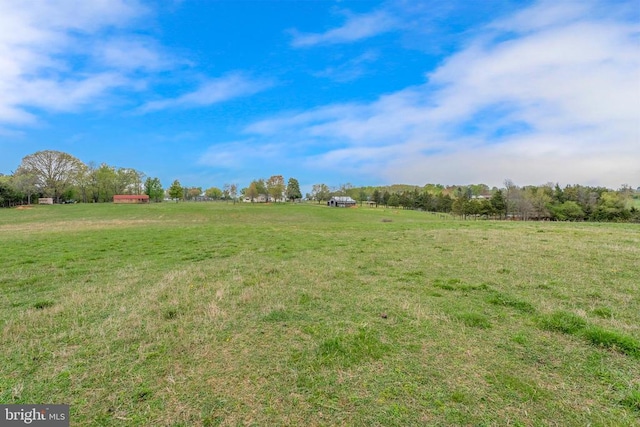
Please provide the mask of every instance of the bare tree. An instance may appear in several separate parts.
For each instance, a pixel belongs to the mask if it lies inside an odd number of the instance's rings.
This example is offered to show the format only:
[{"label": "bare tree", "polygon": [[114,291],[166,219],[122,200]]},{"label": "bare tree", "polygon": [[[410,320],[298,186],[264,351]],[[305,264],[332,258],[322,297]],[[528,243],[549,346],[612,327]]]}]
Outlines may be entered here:
[{"label": "bare tree", "polygon": [[515,210],[516,200],[519,195],[517,190],[518,188],[511,179],[507,179],[504,181],[505,189],[504,195],[505,205],[505,218],[507,218],[511,212]]},{"label": "bare tree", "polygon": [[234,205],[235,204],[237,197],[238,188],[237,184],[233,183],[229,185],[229,193],[233,200]]}]

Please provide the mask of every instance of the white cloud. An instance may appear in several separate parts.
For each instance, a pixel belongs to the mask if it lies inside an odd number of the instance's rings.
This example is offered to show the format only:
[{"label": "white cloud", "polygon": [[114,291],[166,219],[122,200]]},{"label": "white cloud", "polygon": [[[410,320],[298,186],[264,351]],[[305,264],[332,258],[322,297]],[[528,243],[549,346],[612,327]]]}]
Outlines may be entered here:
[{"label": "white cloud", "polygon": [[377,11],[369,14],[357,15],[350,16],[343,26],[329,30],[323,33],[301,33],[297,31],[292,32],[293,35],[292,46],[297,47],[309,47],[319,45],[350,43],[372,37],[391,30],[396,26],[396,20],[386,12],[382,11]]},{"label": "white cloud", "polygon": [[[0,2],[0,105],[0,126],[20,126],[37,123],[39,111],[62,111],[71,112],[103,105],[113,97],[117,90],[139,91],[148,89],[158,76],[158,72],[191,65],[188,61],[168,55],[153,38],[140,34],[144,27],[139,25],[143,18],[149,18],[150,12],[137,0],[94,0],[90,1],[70,0],[26,0],[13,2]],[[249,79],[238,72],[221,78],[205,80],[197,90],[172,99],[166,99],[149,102],[138,110],[143,112],[175,107],[189,107],[206,106],[233,98],[253,94],[269,86],[269,82]]]},{"label": "white cloud", "polygon": [[114,38],[96,43],[93,48],[93,54],[96,60],[100,65],[125,71],[131,71],[138,70],[151,71],[167,69],[174,67],[179,60],[176,58],[172,58],[162,52],[162,50],[155,41],[147,37],[133,36]]},{"label": "white cloud", "polygon": [[204,83],[196,90],[172,99],[167,99],[150,102],[141,107],[140,112],[148,112],[161,110],[169,108],[208,106],[235,98],[251,95],[261,91],[272,85],[270,82],[262,80],[254,80],[247,77],[240,73],[233,73],[226,76],[216,79],[209,80]]},{"label": "white cloud", "polygon": [[252,168],[257,163],[262,163],[276,160],[280,157],[284,147],[277,144],[263,144],[254,140],[243,140],[219,144],[210,148],[198,159],[198,164],[208,166],[212,166],[218,168],[235,169],[239,169],[246,165]]},{"label": "white cloud", "polygon": [[[112,47],[106,42],[100,42],[101,49],[97,49],[93,39],[107,32],[116,33],[146,14],[146,10],[137,1],[119,0],[73,1],[69,0],[46,1],[25,0],[0,2],[0,93],[0,123],[18,125],[36,121],[32,107],[48,110],[75,110],[90,103],[115,88],[132,84],[113,54],[115,48],[123,42],[120,38]],[[112,53],[110,57],[111,63],[106,66],[77,68],[77,63],[81,63],[86,58],[92,58],[100,51]]]},{"label": "white cloud", "polygon": [[[640,35],[640,25],[621,10],[606,10],[573,4],[547,8],[544,2],[487,26],[465,48],[449,57],[429,75],[425,84],[383,96],[371,103],[330,105],[307,112],[271,118],[249,125],[247,132],[276,140],[308,143],[309,168],[350,167],[354,173],[382,176],[388,181],[458,183],[483,181],[498,186],[507,177],[526,185],[556,180],[562,183],[590,183],[615,187],[623,183],[640,184],[640,57],[637,40]],[[308,43],[324,41],[324,36],[308,39]]]}]

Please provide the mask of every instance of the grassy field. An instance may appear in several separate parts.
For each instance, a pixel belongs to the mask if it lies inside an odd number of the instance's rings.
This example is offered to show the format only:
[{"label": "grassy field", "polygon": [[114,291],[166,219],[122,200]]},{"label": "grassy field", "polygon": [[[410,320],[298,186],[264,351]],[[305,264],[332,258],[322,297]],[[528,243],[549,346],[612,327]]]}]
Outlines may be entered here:
[{"label": "grassy field", "polygon": [[413,425],[612,426],[639,425],[640,409],[640,226],[619,224],[459,221],[419,212],[367,208],[337,209],[311,205],[164,204],[150,205],[69,205],[0,210],[0,331],[0,403],[70,403],[72,425],[173,425],[177,426],[296,425],[402,426]]}]

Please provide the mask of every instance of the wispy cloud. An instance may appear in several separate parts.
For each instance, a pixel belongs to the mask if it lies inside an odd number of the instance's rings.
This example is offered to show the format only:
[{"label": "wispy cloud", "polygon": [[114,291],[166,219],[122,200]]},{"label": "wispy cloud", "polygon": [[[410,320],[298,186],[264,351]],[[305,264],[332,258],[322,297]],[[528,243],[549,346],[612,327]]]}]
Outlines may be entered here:
[{"label": "wispy cloud", "polygon": [[344,24],[340,27],[329,30],[323,33],[303,33],[296,30],[292,30],[293,39],[291,43],[293,47],[309,47],[317,45],[323,45],[349,43],[365,39],[390,31],[395,27],[397,23],[395,19],[385,11],[377,11],[368,14],[356,15],[350,16]]},{"label": "wispy cloud", "polygon": [[181,63],[188,63],[188,62],[171,56],[165,53],[155,40],[148,37],[130,35],[125,37],[121,36],[112,38],[108,40],[96,42],[93,46],[93,53],[94,61],[101,66],[118,69],[124,72],[136,71],[140,70],[145,71],[154,71],[170,69]]},{"label": "wispy cloud", "polygon": [[[110,35],[126,33],[126,27],[147,14],[147,10],[139,2],[120,0],[103,0],[88,2],[66,0],[50,1],[27,0],[18,2],[0,2],[0,99],[0,122],[9,125],[31,123],[36,120],[32,107],[47,110],[73,110],[89,104],[113,89],[133,84],[121,67],[124,61],[118,61],[113,53],[117,45],[122,45],[122,38],[110,45]],[[111,52],[106,61],[94,61],[98,52]],[[101,48],[96,50],[96,37],[102,37]],[[78,64],[92,64],[79,67]]]},{"label": "wispy cloud", "polygon": [[205,82],[197,89],[176,98],[152,101],[141,107],[139,111],[144,113],[161,110],[169,108],[184,108],[208,106],[240,97],[252,95],[266,89],[273,84],[269,81],[265,80],[251,79],[240,73],[233,73],[217,79],[212,79]]},{"label": "wispy cloud", "polygon": [[[169,55],[153,37],[142,34],[141,20],[150,16],[150,12],[138,0],[99,0],[88,2],[65,0],[40,1],[26,0],[19,2],[0,2],[0,74],[0,125],[12,127],[36,123],[40,112],[73,112],[90,108],[105,107],[122,90],[130,92],[144,91],[148,95],[161,72],[191,65],[188,61]],[[250,95],[266,88],[270,83],[262,80],[250,79],[240,73],[232,73],[218,79],[205,79],[198,89],[173,99],[162,99],[146,103],[137,111],[146,112],[169,108],[206,106],[238,97]]]},{"label": "wispy cloud", "polygon": [[283,147],[276,143],[265,144],[258,140],[247,139],[219,144],[206,150],[198,160],[198,164],[208,166],[213,166],[217,168],[230,169],[242,169],[244,165],[253,168],[256,163],[272,162],[279,159],[282,160],[281,156]]},{"label": "wispy cloud", "polygon": [[[506,177],[525,183],[540,183],[552,180],[566,183],[591,182],[616,187],[624,182],[640,182],[640,110],[638,105],[640,81],[640,52],[637,48],[640,26],[623,11],[615,10],[604,11],[593,7],[546,8],[550,3],[544,2],[483,28],[463,49],[447,58],[439,68],[429,74],[424,84],[386,95],[370,103],[328,105],[311,111],[269,118],[248,126],[247,132],[267,140],[280,141],[283,147],[305,141],[308,147],[301,159],[309,168],[348,168],[363,175],[383,177],[388,180],[421,183],[433,181],[462,183],[484,181],[498,185]],[[522,28],[516,22],[530,22]]]},{"label": "wispy cloud", "polygon": [[379,54],[373,50],[369,50],[364,53],[335,66],[328,67],[314,74],[314,76],[328,78],[335,81],[343,83],[352,81],[366,74],[369,69],[369,64],[373,63],[379,58]]}]

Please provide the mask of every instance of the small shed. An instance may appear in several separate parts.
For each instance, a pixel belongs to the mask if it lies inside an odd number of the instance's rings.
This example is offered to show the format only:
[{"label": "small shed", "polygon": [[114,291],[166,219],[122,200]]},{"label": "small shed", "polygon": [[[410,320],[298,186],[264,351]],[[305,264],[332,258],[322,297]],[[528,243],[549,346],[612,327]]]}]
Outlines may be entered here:
[{"label": "small shed", "polygon": [[353,199],[351,197],[345,196],[335,196],[330,199],[327,203],[328,206],[333,207],[352,207],[356,206],[357,202]]},{"label": "small shed", "polygon": [[53,205],[54,203],[53,198],[39,198],[38,200],[38,204],[40,204]]},{"label": "small shed", "polygon": [[113,202],[119,204],[126,203],[130,204],[134,204],[149,203],[149,196],[145,194],[139,195],[113,195]]}]

